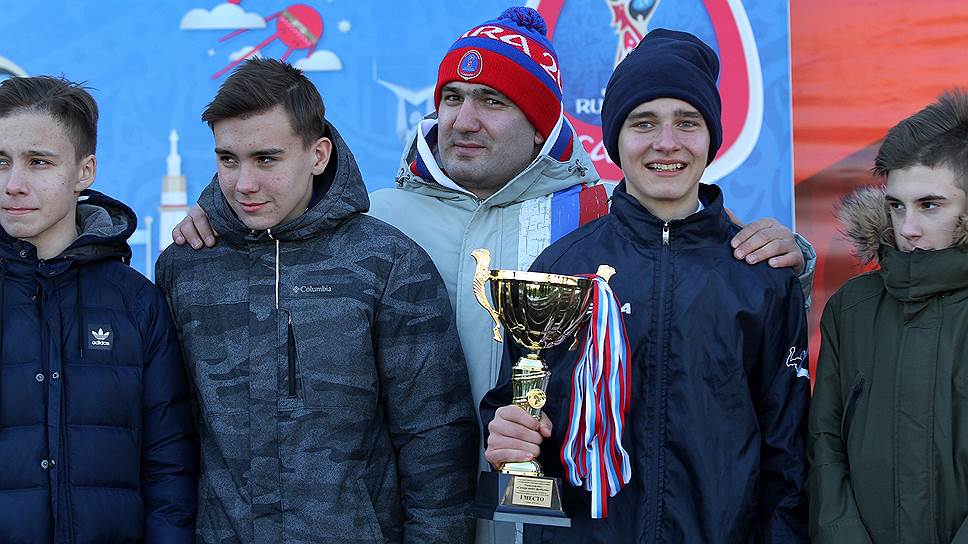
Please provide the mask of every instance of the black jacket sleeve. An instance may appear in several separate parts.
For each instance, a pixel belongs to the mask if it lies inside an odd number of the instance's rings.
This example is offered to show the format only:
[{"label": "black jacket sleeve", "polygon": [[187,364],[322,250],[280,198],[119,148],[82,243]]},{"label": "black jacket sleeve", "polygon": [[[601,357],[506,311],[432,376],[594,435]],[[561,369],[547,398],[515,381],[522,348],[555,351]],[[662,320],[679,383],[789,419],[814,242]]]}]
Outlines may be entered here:
[{"label": "black jacket sleeve", "polygon": [[807,467],[805,447],[806,420],[808,411],[810,388],[807,341],[807,326],[802,293],[797,278],[790,274],[788,281],[773,292],[773,300],[767,300],[759,361],[750,378],[751,390],[761,433],[761,480],[758,505],[761,530],[764,542],[806,542],[807,514],[805,492],[805,482]]},{"label": "black jacket sleeve", "polygon": [[194,543],[197,484],[197,444],[195,438],[185,369],[168,307],[160,290],[149,284],[140,295],[139,300],[147,300],[147,316],[144,334],[145,344],[143,407],[142,489],[145,506],[145,542],[150,543]]}]

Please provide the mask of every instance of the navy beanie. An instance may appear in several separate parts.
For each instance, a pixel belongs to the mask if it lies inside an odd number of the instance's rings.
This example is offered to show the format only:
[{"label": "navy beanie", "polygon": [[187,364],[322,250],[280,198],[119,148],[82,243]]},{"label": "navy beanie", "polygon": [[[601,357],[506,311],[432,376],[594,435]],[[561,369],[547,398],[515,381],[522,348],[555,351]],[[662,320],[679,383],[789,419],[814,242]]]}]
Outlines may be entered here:
[{"label": "navy beanie", "polygon": [[612,161],[620,167],[618,144],[620,130],[630,112],[644,102],[660,98],[673,98],[683,100],[697,109],[702,115],[709,131],[710,141],[707,165],[713,161],[722,142],[721,101],[716,84],[719,73],[719,61],[715,51],[691,33],[662,29],[656,29],[649,32],[615,69],[607,84],[601,111],[604,145]]}]

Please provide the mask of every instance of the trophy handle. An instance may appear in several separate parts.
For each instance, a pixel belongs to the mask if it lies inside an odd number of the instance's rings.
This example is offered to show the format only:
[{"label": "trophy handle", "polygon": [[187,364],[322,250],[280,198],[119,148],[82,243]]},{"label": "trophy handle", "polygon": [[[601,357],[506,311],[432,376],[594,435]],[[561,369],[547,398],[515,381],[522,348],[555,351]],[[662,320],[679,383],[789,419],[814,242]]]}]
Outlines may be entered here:
[{"label": "trophy handle", "polygon": [[608,265],[602,264],[604,265],[599,265],[596,275],[601,276],[607,283],[610,279],[616,272],[614,268]]},{"label": "trophy handle", "polygon": [[[614,268],[608,265],[603,264],[598,267],[596,274],[604,279],[607,283],[616,272]],[[573,336],[573,340],[567,351],[575,351],[579,345],[579,339],[577,329]],[[586,319],[588,318],[586,314]]]},{"label": "trophy handle", "polygon": [[479,303],[490,315],[494,321],[495,325],[493,329],[494,340],[498,342],[502,342],[502,337],[500,332],[501,324],[497,313],[490,304],[486,296],[485,288],[485,284],[488,280],[490,270],[489,266],[491,258],[489,251],[485,248],[479,248],[471,252],[472,257],[476,260],[476,268],[473,280],[473,290],[476,298]]}]

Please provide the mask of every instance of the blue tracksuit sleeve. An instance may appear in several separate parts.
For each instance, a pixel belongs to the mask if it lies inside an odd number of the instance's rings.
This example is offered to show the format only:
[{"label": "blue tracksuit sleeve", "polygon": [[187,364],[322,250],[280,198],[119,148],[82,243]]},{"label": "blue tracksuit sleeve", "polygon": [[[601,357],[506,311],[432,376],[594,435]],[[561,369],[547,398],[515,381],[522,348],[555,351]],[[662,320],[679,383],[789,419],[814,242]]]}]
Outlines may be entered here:
[{"label": "blue tracksuit sleeve", "polygon": [[765,327],[762,338],[761,357],[750,376],[750,387],[762,436],[761,451],[761,482],[759,494],[759,519],[764,542],[807,542],[807,512],[805,494],[805,482],[807,467],[805,451],[805,438],[810,384],[808,371],[807,326],[802,293],[798,280],[791,275],[784,292],[778,289],[773,301],[766,310]]},{"label": "blue tracksuit sleeve", "polygon": [[138,297],[147,301],[144,336],[145,346],[143,406],[142,489],[145,508],[145,543],[194,543],[197,482],[197,447],[194,433],[187,381],[176,334],[167,305],[160,290],[149,284]]}]

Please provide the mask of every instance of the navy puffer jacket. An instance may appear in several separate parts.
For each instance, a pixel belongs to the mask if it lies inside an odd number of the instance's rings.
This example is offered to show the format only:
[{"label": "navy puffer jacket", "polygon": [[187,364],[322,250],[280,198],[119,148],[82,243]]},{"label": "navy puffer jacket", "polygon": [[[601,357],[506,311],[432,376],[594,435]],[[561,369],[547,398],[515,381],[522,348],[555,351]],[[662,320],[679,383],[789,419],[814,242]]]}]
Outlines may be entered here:
[{"label": "navy puffer jacket", "polygon": [[166,302],[158,289],[126,264],[131,254],[126,240],[135,229],[136,218],[128,207],[92,190],[81,195],[77,214],[81,235],[57,257],[40,261],[32,244],[12,238],[0,228],[0,543],[49,543],[189,542],[193,541],[196,491],[196,452],[184,370]]}]

